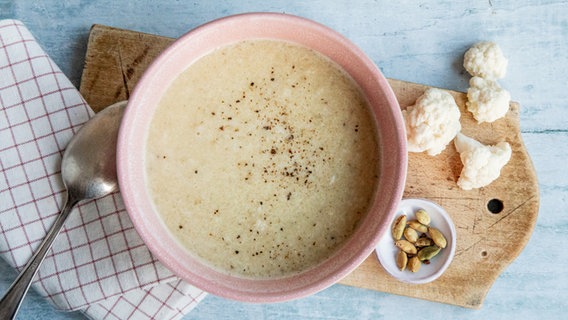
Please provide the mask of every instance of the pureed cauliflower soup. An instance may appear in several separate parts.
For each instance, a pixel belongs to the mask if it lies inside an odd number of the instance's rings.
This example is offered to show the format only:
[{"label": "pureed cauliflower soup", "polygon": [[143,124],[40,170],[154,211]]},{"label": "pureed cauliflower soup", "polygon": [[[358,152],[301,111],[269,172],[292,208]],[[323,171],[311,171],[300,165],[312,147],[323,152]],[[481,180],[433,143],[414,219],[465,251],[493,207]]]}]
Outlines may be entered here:
[{"label": "pureed cauliflower soup", "polygon": [[262,278],[285,276],[302,271],[326,259],[348,239],[369,207],[373,197],[378,177],[379,152],[375,124],[366,100],[356,83],[337,65],[313,50],[287,42],[271,40],[250,40],[223,47],[199,59],[175,79],[162,98],[152,121],[146,147],[146,170],[148,186],[156,209],[175,238],[192,254],[208,265],[222,272],[245,277]]}]

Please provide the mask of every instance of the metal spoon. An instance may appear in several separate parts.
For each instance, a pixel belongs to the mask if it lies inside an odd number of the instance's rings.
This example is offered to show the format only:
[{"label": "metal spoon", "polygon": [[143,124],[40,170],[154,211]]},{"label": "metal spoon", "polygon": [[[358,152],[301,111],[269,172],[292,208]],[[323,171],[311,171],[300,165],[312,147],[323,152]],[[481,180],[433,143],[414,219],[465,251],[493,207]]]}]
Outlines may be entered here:
[{"label": "metal spoon", "polygon": [[100,198],[116,190],[118,186],[116,168],[116,148],[118,131],[126,102],[122,101],[106,108],[97,114],[84,125],[68,144],[62,158],[61,169],[62,178],[67,191],[67,197],[65,205],[41,244],[30,260],[6,293],[0,302],[0,319],[14,319],[33,279],[46,255],[72,209],[81,200]]}]

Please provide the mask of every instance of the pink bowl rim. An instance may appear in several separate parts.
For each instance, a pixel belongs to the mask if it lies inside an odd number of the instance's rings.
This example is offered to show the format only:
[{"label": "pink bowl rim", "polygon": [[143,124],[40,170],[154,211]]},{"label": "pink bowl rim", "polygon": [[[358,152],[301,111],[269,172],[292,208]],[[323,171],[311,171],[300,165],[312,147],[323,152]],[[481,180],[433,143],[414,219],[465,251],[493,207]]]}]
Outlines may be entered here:
[{"label": "pink bowl rim", "polygon": [[[357,47],[347,39],[330,28],[308,19],[287,14],[275,13],[245,13],[217,19],[197,27],[179,38],[162,53],[143,74],[130,97],[120,128],[117,149],[117,169],[120,189],[125,206],[135,228],[154,256],[175,274],[189,283],[205,291],[222,297],[240,301],[257,303],[278,302],[301,298],[318,292],[334,284],[355,269],[372,253],[394,214],[403,193],[407,168],[406,134],[398,102],[387,80],[371,60]],[[214,270],[188,257],[186,252],[168,232],[155,211],[144,186],[144,147],[149,120],[168,83],[194,61],[216,48],[243,40],[260,38],[279,39],[305,45],[329,57],[343,67],[359,84],[371,103],[376,122],[383,118],[379,132],[381,143],[381,170],[376,193],[381,195],[375,197],[369,213],[363,220],[355,235],[331,258],[314,268],[293,276],[274,279],[249,279],[230,276]],[[352,73],[357,68],[361,68],[365,72]],[[186,59],[189,51],[192,58]]]}]

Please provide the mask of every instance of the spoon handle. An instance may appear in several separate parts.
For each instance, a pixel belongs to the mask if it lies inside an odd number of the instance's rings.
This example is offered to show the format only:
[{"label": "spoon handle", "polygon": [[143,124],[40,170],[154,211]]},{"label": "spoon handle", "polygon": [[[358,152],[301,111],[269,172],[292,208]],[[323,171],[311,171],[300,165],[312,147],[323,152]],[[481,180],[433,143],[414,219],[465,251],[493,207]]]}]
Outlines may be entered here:
[{"label": "spoon handle", "polygon": [[68,194],[66,202],[61,212],[57,217],[54,223],[48,232],[41,244],[25,267],[12,284],[0,302],[0,319],[14,319],[25,296],[39,268],[47,253],[50,249],[54,240],[59,233],[64,223],[72,209],[78,201]]}]

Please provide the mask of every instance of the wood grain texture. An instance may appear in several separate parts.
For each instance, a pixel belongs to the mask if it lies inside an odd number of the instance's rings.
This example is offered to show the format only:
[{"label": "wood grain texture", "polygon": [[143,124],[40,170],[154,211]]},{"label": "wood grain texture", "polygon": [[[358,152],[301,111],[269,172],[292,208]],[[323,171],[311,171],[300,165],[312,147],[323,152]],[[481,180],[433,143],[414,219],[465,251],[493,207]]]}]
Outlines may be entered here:
[{"label": "wood grain texture", "polygon": [[97,112],[116,102],[128,99],[130,94],[143,72],[154,59],[172,42],[171,38],[163,37],[98,25],[93,25],[90,33],[85,61],[85,67],[82,74],[80,91],[94,111]]},{"label": "wood grain texture", "polygon": [[[408,174],[404,197],[430,199],[442,205],[451,215],[457,229],[457,245],[455,259],[443,276],[432,283],[421,285],[404,284],[387,275],[373,254],[358,268],[339,283],[471,308],[479,308],[496,278],[520,253],[530,238],[537,219],[539,204],[538,186],[535,172],[520,135],[519,115],[520,106],[513,102],[507,116],[491,124],[477,124],[471,115],[465,109],[466,96],[462,93],[451,91],[461,111],[462,132],[486,144],[493,144],[506,139],[511,145],[513,152],[511,160],[501,172],[501,178],[487,187],[470,191],[463,191],[455,185],[462,167],[458,154],[452,144],[435,158],[422,153],[410,153]],[[94,25],[91,29],[80,89],[81,93],[94,110],[98,111],[117,101],[127,99],[143,72],[158,54],[171,43],[173,39],[98,25]],[[418,84],[388,79],[402,108],[413,104],[427,87]],[[487,210],[487,202],[493,199],[502,200],[505,209],[496,215]]]},{"label": "wood grain texture", "polygon": [[[503,168],[500,178],[488,186],[480,189],[468,191],[461,190],[456,184],[462,168],[459,156],[452,143],[439,156],[431,157],[424,153],[409,153],[409,165],[404,198],[424,198],[437,202],[448,211],[454,222],[457,233],[457,244],[455,258],[446,272],[437,280],[429,284],[413,285],[399,282],[384,271],[373,254],[357,269],[340,282],[344,284],[472,308],[479,308],[492,285],[501,272],[518,256],[530,238],[538,215],[539,197],[537,178],[530,158],[521,139],[519,121],[519,105],[513,102],[506,117],[491,124],[478,124],[465,108],[466,97],[464,93],[451,91],[461,111],[462,132],[486,144],[493,144],[505,140],[511,144],[513,152],[510,162]],[[394,80],[389,80],[403,109],[412,104],[423,93],[427,86]],[[491,213],[486,205],[493,199],[497,199],[503,202],[504,210],[497,214]]]}]

